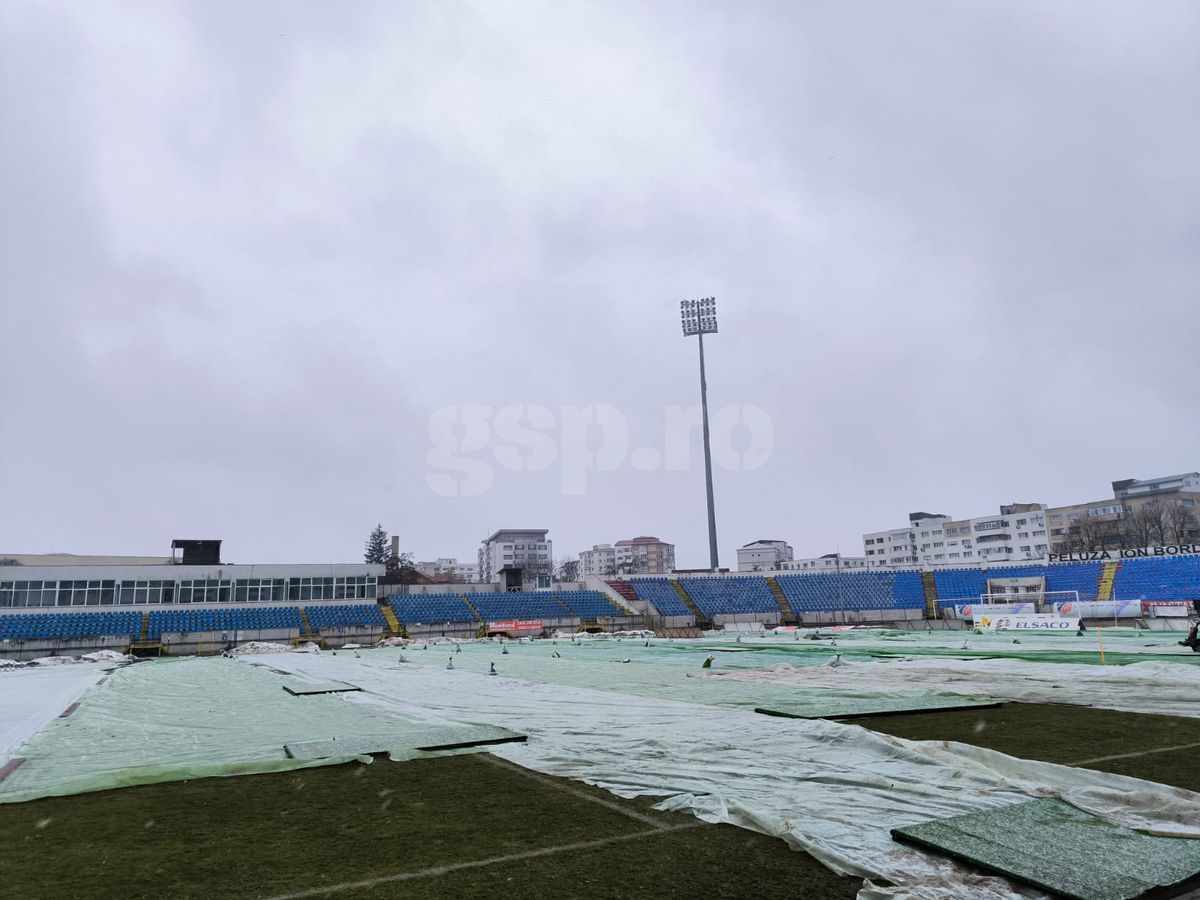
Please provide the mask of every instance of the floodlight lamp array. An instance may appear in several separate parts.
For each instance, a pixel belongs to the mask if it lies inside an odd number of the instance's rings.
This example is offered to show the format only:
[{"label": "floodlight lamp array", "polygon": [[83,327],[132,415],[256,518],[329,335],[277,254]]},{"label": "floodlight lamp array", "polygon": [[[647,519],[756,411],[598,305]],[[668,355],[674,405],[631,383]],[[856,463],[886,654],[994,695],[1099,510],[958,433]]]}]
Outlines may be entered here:
[{"label": "floodlight lamp array", "polygon": [[680,309],[683,334],[687,336],[708,333],[714,333],[718,332],[715,297],[681,301]]}]

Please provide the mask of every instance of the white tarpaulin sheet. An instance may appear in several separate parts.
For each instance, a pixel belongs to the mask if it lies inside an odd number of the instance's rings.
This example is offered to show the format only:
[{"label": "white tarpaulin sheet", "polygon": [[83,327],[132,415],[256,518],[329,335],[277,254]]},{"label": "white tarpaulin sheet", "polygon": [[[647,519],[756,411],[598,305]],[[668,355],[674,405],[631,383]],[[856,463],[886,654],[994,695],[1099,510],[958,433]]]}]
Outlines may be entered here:
[{"label": "white tarpaulin sheet", "polygon": [[[11,677],[29,675],[24,684],[30,698],[24,731],[38,730],[17,751],[27,761],[0,784],[0,803],[174,780],[283,770],[327,764],[328,760],[293,760],[283,748],[289,743],[352,736],[397,736],[412,728],[385,709],[340,703],[337,693],[298,697],[283,691],[284,678],[264,667],[219,658],[159,660],[123,667],[84,696],[77,711],[65,720],[56,718],[70,702],[67,684],[54,678],[67,670],[103,674],[97,667],[67,666],[52,670],[28,670],[0,676],[0,690],[7,699]],[[406,746],[398,736],[395,747]]]},{"label": "white tarpaulin sheet", "polygon": [[[529,734],[529,744],[500,747],[494,752],[531,769],[593,783],[624,796],[664,796],[662,806],[781,837],[841,872],[892,879],[913,896],[1014,896],[1014,885],[999,879],[976,879],[964,867],[890,840],[890,828],[1022,802],[1032,796],[1055,796],[1123,825],[1169,831],[1200,830],[1200,796],[1148,782],[1010,757],[965,745],[898,740],[850,725],[759,716],[747,710],[759,700],[842,695],[888,695],[899,688],[1197,716],[1200,666],[1156,661],[1109,667],[1003,659],[919,658],[828,664],[853,646],[949,646],[943,636],[845,635],[840,646],[803,647],[788,639],[676,642],[629,640],[491,643],[405,647],[410,663],[399,663],[400,649],[321,655],[277,654],[244,660],[161,661],[124,668],[89,695],[71,719],[54,718],[104,673],[100,667],[71,666],[0,673],[0,751],[43,729],[21,751],[29,760],[0,789],[7,800],[184,777],[254,771],[295,763],[281,758],[287,740],[379,730],[396,714],[417,725],[495,725]],[[294,698],[282,691],[279,677],[260,665],[324,681],[348,681],[364,689],[356,694]],[[1075,646],[1076,640],[1037,636],[1019,646]],[[1152,652],[1164,639],[1131,635],[1124,643]],[[971,642],[1001,648],[1012,640],[972,637]],[[498,665],[500,677],[484,676],[491,661]],[[715,668],[701,668],[710,654]]]},{"label": "white tarpaulin sheet", "polygon": [[497,747],[493,753],[532,769],[597,785],[623,796],[664,795],[660,808],[689,811],[707,822],[727,822],[778,837],[815,856],[837,872],[887,879],[902,886],[901,895],[939,898],[1028,896],[1003,879],[979,878],[955,863],[894,842],[889,829],[937,818],[1006,806],[1036,797],[1058,796],[1079,807],[1124,825],[1200,836],[1200,795],[1126,777],[1020,759],[958,743],[911,742],[832,722],[764,717],[747,711],[477,674],[464,664],[454,670],[397,663],[395,657],[381,653],[358,659],[344,656],[270,657],[271,665],[312,678],[350,680],[364,690],[343,696],[344,702],[375,704],[417,721],[508,726],[529,734],[528,744]]},{"label": "white tarpaulin sheet", "polygon": [[1012,701],[1073,704],[1133,712],[1200,717],[1200,666],[1153,662],[1114,666],[1034,663],[1016,659],[991,659],[965,660],[917,658],[880,663],[847,664],[840,667],[794,667],[782,662],[763,669],[728,672],[708,677],[778,687],[823,688],[869,692],[894,689],[899,683],[908,688],[996,698]]},{"label": "white tarpaulin sheet", "polygon": [[41,668],[34,668],[0,671],[0,766],[15,755],[18,747],[60,714],[106,674],[106,669],[95,665],[78,664]]}]

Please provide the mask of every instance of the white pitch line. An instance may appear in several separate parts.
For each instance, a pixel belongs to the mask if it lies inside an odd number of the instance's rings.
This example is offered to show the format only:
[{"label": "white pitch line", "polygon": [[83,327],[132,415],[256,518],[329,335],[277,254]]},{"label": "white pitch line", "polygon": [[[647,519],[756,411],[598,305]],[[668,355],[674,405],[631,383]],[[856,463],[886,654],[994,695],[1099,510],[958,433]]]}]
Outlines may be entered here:
[{"label": "white pitch line", "polygon": [[594,803],[628,817],[664,831],[672,827],[661,819],[624,807],[617,803],[582,791],[506,760],[498,758],[490,754],[482,754],[478,757],[483,761],[516,772],[542,784],[564,792],[581,799]]},{"label": "white pitch line", "polygon": [[453,864],[358,881],[312,888],[292,893],[272,896],[266,900],[302,900],[302,898],[317,897],[345,891],[371,888],[383,884],[440,876],[458,871],[589,849],[627,841],[641,839],[667,833],[683,831],[701,827],[704,823],[694,822],[673,826],[572,844],[540,849],[469,862]]},{"label": "white pitch line", "polygon": [[1066,765],[1075,767],[1084,766],[1094,763],[1140,757],[1160,753],[1197,748],[1200,747],[1200,741],[1187,744],[1149,749],[1149,750],[1104,756],[1068,763]]}]

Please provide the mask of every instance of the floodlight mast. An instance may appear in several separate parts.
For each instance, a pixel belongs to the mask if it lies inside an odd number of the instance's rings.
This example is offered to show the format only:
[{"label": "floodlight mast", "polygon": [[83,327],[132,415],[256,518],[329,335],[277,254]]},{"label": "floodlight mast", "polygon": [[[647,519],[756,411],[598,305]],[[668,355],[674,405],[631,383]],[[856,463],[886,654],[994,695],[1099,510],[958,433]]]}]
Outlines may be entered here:
[{"label": "floodlight mast", "polygon": [[703,339],[705,333],[718,333],[715,298],[681,301],[682,330],[685,337],[694,335],[698,337],[702,410],[702,426],[705,468],[710,560],[710,567],[714,572],[719,568],[711,458],[709,420],[707,402],[707,391]]}]

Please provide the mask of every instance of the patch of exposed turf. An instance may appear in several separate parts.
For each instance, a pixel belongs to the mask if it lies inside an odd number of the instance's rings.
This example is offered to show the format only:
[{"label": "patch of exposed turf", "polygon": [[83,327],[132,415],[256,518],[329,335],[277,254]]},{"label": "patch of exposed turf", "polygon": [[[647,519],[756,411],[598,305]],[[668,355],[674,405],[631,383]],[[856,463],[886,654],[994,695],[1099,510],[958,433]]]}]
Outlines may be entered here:
[{"label": "patch of exposed turf", "polygon": [[[645,800],[623,801],[606,792],[572,781],[548,779],[571,793],[477,754],[397,763],[352,764],[294,772],[154,785],[0,806],[0,842],[5,890],[26,900],[122,898],[261,898],[321,886],[383,877],[546,848],[651,832],[646,836],[519,862],[468,869],[331,895],[357,898],[496,897],[518,890],[532,896],[588,897],[643,896],[854,896],[860,881],[836,876],[805,854],[792,851],[781,841],[728,826],[702,825],[688,815],[653,812]],[[657,824],[699,826],[671,832],[653,832]],[[571,791],[597,797],[620,809],[593,803]],[[651,822],[631,819],[621,809],[652,818]]]},{"label": "patch of exposed turf", "polygon": [[533,861],[458,872],[442,876],[415,892],[416,881],[385,885],[352,894],[353,900],[387,900],[432,895],[434,886],[448,897],[478,900],[512,897],[592,898],[666,898],[719,900],[821,898],[853,898],[861,886],[861,879],[836,876],[806,855],[789,850],[784,843],[728,825],[703,825],[687,830],[639,838],[635,840]]},{"label": "patch of exposed turf", "polygon": [[[879,732],[915,740],[951,740],[993,749],[1013,756],[1067,764],[1200,742],[1200,719],[1132,713],[1075,706],[1008,703],[1001,707],[975,711],[891,716],[854,722]],[[1200,792],[1200,770],[1195,763],[1200,756],[1200,747],[1189,750],[1155,753],[1144,756],[1086,763],[1088,768],[1123,774]]]}]

